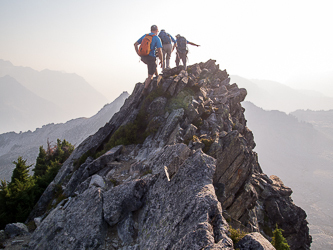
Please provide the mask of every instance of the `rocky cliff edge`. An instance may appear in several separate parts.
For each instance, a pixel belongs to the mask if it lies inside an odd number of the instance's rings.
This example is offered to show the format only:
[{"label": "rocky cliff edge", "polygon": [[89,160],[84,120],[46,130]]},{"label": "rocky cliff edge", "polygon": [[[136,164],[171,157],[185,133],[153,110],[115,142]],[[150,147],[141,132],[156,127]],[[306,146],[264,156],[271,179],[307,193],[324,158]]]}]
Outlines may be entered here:
[{"label": "rocky cliff edge", "polygon": [[292,249],[309,249],[311,242],[305,212],[293,203],[291,198],[292,190],[284,185],[278,177],[265,175],[259,165],[257,155],[253,150],[255,146],[253,134],[246,125],[246,121],[241,103],[247,95],[246,90],[238,88],[237,84],[230,84],[230,78],[225,70],[220,70],[213,59],[205,63],[195,64],[183,70],[182,66],[168,70],[152,80],[148,96],[142,96],[143,84],[139,82],[118,113],[102,128],[79,145],[65,163],[54,180],[46,190],[30,215],[28,220],[41,221],[31,238],[29,248],[36,249],[233,249],[234,245],[230,238],[229,225],[249,233],[258,232],[269,240],[276,225],[284,230],[284,235]]}]

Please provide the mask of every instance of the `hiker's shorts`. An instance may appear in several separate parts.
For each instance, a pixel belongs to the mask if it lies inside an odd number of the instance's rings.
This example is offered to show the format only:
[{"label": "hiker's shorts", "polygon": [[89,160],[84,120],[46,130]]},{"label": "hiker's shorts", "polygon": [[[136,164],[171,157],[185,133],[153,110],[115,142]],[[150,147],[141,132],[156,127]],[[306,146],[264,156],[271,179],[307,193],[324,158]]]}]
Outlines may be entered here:
[{"label": "hiker's shorts", "polygon": [[147,63],[148,71],[148,75],[154,75],[155,72],[157,67],[156,61],[156,57],[150,56],[142,56],[141,59],[141,61],[145,63],[146,65]]}]

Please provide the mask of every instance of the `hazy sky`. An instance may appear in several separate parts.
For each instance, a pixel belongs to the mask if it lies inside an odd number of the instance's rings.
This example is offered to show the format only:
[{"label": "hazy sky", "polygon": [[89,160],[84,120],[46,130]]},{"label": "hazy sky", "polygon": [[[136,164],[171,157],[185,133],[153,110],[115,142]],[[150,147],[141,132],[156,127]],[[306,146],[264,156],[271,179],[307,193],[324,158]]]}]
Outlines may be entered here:
[{"label": "hazy sky", "polygon": [[[222,69],[227,69],[229,74],[235,74],[248,78],[275,80],[283,83],[298,75],[317,74],[333,72],[333,38],[332,31],[333,17],[332,12],[333,2],[318,0],[313,1],[301,0],[276,1],[256,0],[179,1],[174,0],[162,1],[143,0],[139,1],[129,0],[116,1],[112,0],[59,0],[55,1],[39,0],[0,0],[0,59],[11,61],[15,66],[26,66],[38,70],[48,69],[76,73],[84,78],[111,101],[123,91],[132,92],[135,83],[144,81],[147,74],[146,65],[140,63],[133,46],[134,42],[144,34],[149,32],[151,24],[156,24],[174,36],[179,33],[190,41],[202,45],[199,47],[189,46],[189,64],[215,59]],[[171,67],[175,66],[175,54],[171,59]]]}]

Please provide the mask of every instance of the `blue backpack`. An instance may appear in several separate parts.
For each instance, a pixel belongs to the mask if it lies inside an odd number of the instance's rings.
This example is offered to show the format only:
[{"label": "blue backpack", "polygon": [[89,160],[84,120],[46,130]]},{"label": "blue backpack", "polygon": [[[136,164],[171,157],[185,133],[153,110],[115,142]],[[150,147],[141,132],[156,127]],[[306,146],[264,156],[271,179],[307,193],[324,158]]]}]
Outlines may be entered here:
[{"label": "blue backpack", "polygon": [[161,38],[162,44],[171,44],[171,39],[167,33],[163,31],[161,31],[158,36]]},{"label": "blue backpack", "polygon": [[185,37],[179,36],[177,39],[177,50],[179,53],[183,53],[181,54],[187,53],[187,41]]}]

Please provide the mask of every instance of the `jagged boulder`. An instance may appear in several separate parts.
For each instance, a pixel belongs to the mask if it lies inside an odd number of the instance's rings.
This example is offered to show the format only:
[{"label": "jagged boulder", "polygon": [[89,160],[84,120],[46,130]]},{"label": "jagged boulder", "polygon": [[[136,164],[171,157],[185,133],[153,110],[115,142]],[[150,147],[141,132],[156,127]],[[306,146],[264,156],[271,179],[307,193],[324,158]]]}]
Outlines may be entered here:
[{"label": "jagged boulder", "polygon": [[[164,161],[152,162],[158,170],[162,168],[157,175],[157,178],[148,191],[145,198],[147,202],[140,212],[139,217],[139,226],[140,230],[139,237],[139,245],[144,249],[214,249],[233,249],[231,239],[227,236],[228,226],[222,215],[222,208],[216,197],[212,180],[216,166],[216,160],[206,155],[199,149],[182,163],[184,153],[179,153],[176,162],[180,163],[177,170],[171,177],[170,182],[163,170]],[[176,146],[165,147],[164,157],[179,152],[179,148]],[[169,166],[175,163],[170,161]]]},{"label": "jagged boulder", "polygon": [[7,224],[5,228],[5,232],[9,237],[13,237],[22,235],[26,235],[29,234],[29,231],[26,225],[18,222],[19,223],[15,223]]},{"label": "jagged boulder", "polygon": [[35,231],[32,236],[31,240],[29,244],[29,249],[99,249],[104,245],[104,241],[107,231],[106,223],[103,219],[103,214],[102,189],[92,186],[82,194],[62,202],[42,221],[40,226]]},{"label": "jagged boulder", "polygon": [[248,234],[241,239],[235,246],[237,249],[244,250],[275,250],[274,246],[265,238],[259,233],[255,232],[254,233]]},{"label": "jagged boulder", "polygon": [[[30,219],[43,215],[51,204],[57,207],[48,213],[34,233],[30,245],[33,250],[41,246],[46,247],[50,244],[59,244],[64,248],[73,249],[83,247],[98,249],[110,247],[117,249],[234,249],[228,231],[228,224],[254,234],[262,242],[261,234],[269,240],[276,225],[285,230],[284,235],[292,249],[308,249],[311,243],[305,212],[294,204],[290,196],[292,192],[276,176],[269,177],[264,174],[259,164],[257,155],[253,150],[255,146],[254,137],[246,122],[241,104],[247,93],[245,89],[238,88],[237,84],[231,84],[227,72],[220,70],[214,59],[203,63],[188,66],[186,72],[182,66],[167,70],[152,81],[147,96],[142,96],[143,84],[138,83],[120,111],[113,116],[110,122],[76,148],[71,156],[63,165],[57,176],[46,190],[30,215]],[[63,189],[62,195],[68,199],[58,205],[55,189]],[[94,227],[94,233],[83,239],[82,234],[86,233]],[[87,213],[92,221],[83,221]],[[86,210],[80,210],[78,206],[84,206]],[[43,233],[48,237],[41,237]],[[84,227],[89,222],[90,226]]]}]

